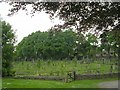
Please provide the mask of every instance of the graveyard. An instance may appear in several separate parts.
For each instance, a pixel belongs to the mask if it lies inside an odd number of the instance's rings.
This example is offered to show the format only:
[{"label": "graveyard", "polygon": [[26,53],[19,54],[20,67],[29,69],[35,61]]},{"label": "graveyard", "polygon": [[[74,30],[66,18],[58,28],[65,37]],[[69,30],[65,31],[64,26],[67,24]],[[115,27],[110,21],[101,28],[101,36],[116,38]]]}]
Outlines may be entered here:
[{"label": "graveyard", "polygon": [[[118,80],[118,66],[116,65],[115,64],[114,60],[108,63],[108,62],[106,63],[102,61],[99,61],[89,62],[84,60],[84,62],[76,60],[68,61],[69,60],[57,61],[52,61],[50,60],[46,61],[40,60],[36,62],[27,61],[19,62],[20,61],[13,62],[13,67],[12,69],[17,72],[15,72],[15,76],[12,78],[3,78],[3,88],[17,88],[21,87],[26,88],[100,88],[99,84],[103,82],[109,81],[107,82]],[[74,78],[73,74],[73,72],[74,70],[76,75]],[[71,76],[69,75],[67,74],[71,74]],[[112,69],[111,67],[112,64]],[[22,83],[25,82],[27,83]],[[78,78],[77,76],[78,74]]]},{"label": "graveyard", "polygon": [[[8,1],[0,1],[0,9],[0,13],[2,17],[0,20],[0,29],[1,27],[0,34],[1,38],[0,39],[0,72],[1,70],[0,77],[1,75],[0,82],[0,87],[4,90],[17,88],[21,89],[22,88],[55,88],[93,88],[97,89],[108,88],[118,88],[117,84],[119,79],[120,69],[119,70],[120,62],[120,19],[118,11],[120,6],[120,3],[116,2],[104,2],[100,0],[100,2],[96,1],[96,2],[89,1],[85,2],[66,2],[67,0],[63,1],[51,2],[44,2],[44,0],[38,2],[35,0],[32,2],[22,2],[19,0],[19,2],[14,2],[14,0],[10,2]],[[6,10],[1,9],[2,8]]]},{"label": "graveyard", "polygon": [[56,61],[48,60],[46,61],[41,60],[33,62],[29,61],[25,61],[21,62],[19,61],[13,62],[13,71],[15,71],[15,75],[22,76],[22,75],[25,76],[25,75],[27,76],[31,75],[32,76],[61,76],[65,77],[67,73],[74,71],[78,74],[97,74],[112,73],[116,73],[118,72],[118,68],[117,61],[115,63],[115,60],[114,60],[110,62],[106,61],[106,63],[103,63],[103,61],[95,61],[91,62],[87,61],[84,60],[84,63],[81,59],[81,61],[75,60],[70,60],[72,61],[68,60]]}]

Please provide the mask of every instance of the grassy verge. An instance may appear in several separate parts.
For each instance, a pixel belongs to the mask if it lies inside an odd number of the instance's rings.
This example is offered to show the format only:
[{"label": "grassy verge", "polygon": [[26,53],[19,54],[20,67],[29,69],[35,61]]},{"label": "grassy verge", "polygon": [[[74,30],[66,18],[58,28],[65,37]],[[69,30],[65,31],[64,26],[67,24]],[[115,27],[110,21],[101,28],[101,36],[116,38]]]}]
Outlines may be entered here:
[{"label": "grassy verge", "polygon": [[3,78],[3,80],[2,84],[3,88],[99,88],[98,85],[99,83],[109,81],[117,80],[117,78],[109,79],[103,79],[89,80],[81,80],[75,81],[68,83],[57,81],[40,80],[32,80],[18,79],[7,78]]}]

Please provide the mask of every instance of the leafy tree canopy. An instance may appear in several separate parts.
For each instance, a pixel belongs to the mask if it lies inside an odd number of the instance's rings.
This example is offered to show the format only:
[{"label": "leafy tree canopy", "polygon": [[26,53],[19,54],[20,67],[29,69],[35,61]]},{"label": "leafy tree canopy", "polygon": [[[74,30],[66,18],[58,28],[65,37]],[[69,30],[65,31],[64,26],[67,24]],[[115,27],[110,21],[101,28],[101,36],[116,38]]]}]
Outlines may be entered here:
[{"label": "leafy tree canopy", "polygon": [[120,19],[119,15],[120,9],[120,3],[118,2],[12,2],[9,4],[13,6],[13,7],[10,11],[12,12],[8,15],[12,15],[17,12],[21,9],[23,10],[27,10],[27,5],[32,5],[32,9],[31,13],[33,14],[38,11],[44,11],[49,14],[52,19],[54,16],[58,16],[61,19],[65,21],[64,25],[60,28],[67,28],[73,26],[75,26],[78,31],[86,31],[90,29],[91,28],[97,28],[94,31],[114,30],[118,30],[120,27],[119,23]]}]

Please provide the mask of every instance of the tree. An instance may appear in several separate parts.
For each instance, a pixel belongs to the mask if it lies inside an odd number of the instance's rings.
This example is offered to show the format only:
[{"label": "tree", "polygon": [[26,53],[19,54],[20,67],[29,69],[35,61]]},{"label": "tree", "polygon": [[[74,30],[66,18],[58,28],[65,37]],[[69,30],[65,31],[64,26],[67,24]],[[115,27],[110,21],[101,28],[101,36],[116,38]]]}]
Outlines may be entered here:
[{"label": "tree", "polygon": [[96,44],[98,44],[98,40],[97,36],[93,35],[95,34],[88,33],[90,34],[86,35],[87,41],[89,43],[88,50],[88,54],[89,58],[93,58],[94,57],[95,58],[96,53],[96,49],[98,45]]},{"label": "tree", "polygon": [[46,47],[44,45],[46,41],[48,36],[48,32],[42,32],[38,31],[35,33],[33,33],[27,36],[28,37],[24,37],[24,38],[16,47],[16,53],[18,58],[16,59],[23,60],[31,60],[43,57],[43,49]]},{"label": "tree", "polygon": [[2,27],[2,24],[0,20],[0,38],[1,36],[0,41],[0,76],[2,76],[2,29],[1,31]]},{"label": "tree", "polygon": [[[55,16],[55,15],[59,17],[61,19],[65,21],[64,25],[61,27],[66,28],[73,26],[76,26],[77,30],[80,31],[86,31],[92,28],[96,27],[96,29],[92,31],[98,31],[111,30],[109,29],[115,30],[115,28],[120,28],[119,22],[120,20],[119,13],[120,3],[118,2],[62,2],[58,1],[60,2],[10,2],[10,6],[11,4],[13,7],[10,11],[12,12],[8,15],[12,15],[20,10],[20,9],[28,11],[27,10],[27,5],[32,5],[32,14],[33,14],[38,11],[38,12],[43,10],[50,15],[51,18]],[[111,26],[113,28],[108,28]]]},{"label": "tree", "polygon": [[100,39],[101,37],[101,46],[103,50],[104,48],[105,52],[106,50],[108,54],[108,58],[110,58],[110,55],[111,51],[114,51],[114,55],[115,57],[117,53],[119,59],[120,55],[119,54],[120,46],[120,42],[119,44],[120,40],[119,37],[120,39],[119,30],[114,30],[112,31],[105,31],[101,34]]},{"label": "tree", "polygon": [[5,76],[9,76],[13,75],[13,71],[11,70],[12,64],[11,63],[13,60],[14,48],[15,38],[15,34],[12,29],[11,25],[7,23],[4,21],[0,22],[2,23],[2,76],[4,77]]},{"label": "tree", "polygon": [[21,59],[25,60],[29,60],[44,59],[44,60],[49,59],[59,60],[64,59],[72,59],[74,56],[74,52],[76,37],[75,39],[76,35],[75,32],[71,31],[73,30],[59,31],[50,30],[47,32],[42,32],[38,31],[29,35],[22,40],[17,46],[16,51],[18,59],[17,57],[17,59],[21,60]]}]

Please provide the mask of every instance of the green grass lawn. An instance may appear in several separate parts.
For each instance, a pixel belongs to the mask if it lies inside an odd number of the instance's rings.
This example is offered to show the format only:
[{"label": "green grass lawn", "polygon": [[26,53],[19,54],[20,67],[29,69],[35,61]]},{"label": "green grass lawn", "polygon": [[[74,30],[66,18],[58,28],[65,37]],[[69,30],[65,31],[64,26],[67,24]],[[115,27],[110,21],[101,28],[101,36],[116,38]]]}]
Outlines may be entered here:
[{"label": "green grass lawn", "polygon": [[1,90],[2,86],[2,80],[0,76],[0,90]]},{"label": "green grass lawn", "polygon": [[98,79],[94,80],[81,80],[75,81],[68,83],[63,82],[59,81],[55,81],[41,80],[34,80],[20,79],[5,78],[3,78],[2,83],[2,87],[5,88],[99,88],[98,85],[100,82],[111,81],[116,80],[118,79],[113,78],[115,79],[108,79],[104,80],[102,79],[96,80]]}]

